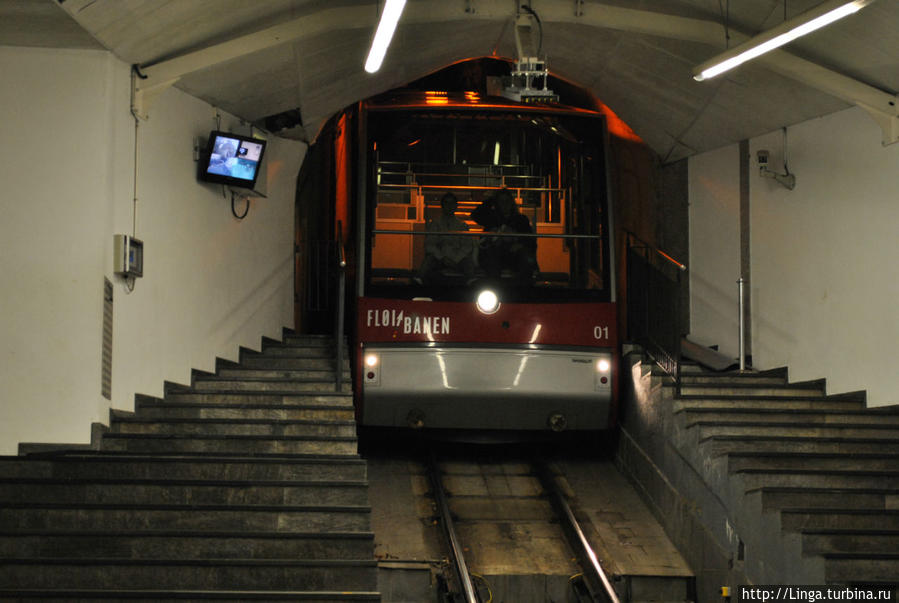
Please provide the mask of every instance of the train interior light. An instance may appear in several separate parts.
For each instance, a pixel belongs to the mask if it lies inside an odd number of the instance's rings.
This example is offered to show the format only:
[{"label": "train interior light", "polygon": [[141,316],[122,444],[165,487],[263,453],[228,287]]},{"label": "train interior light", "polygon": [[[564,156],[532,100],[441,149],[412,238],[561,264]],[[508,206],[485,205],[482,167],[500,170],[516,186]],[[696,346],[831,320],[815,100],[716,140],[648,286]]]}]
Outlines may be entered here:
[{"label": "train interior light", "polygon": [[598,360],[596,365],[599,372],[608,372],[611,366],[609,360],[605,358],[601,358],[603,359]]}]

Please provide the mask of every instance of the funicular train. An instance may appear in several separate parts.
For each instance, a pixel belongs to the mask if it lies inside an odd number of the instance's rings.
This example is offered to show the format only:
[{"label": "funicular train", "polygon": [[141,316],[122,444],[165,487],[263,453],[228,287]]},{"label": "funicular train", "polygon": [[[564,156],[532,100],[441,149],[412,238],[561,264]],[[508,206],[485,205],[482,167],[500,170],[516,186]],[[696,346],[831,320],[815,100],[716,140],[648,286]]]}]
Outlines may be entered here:
[{"label": "funicular train", "polygon": [[[357,416],[362,426],[466,430],[582,431],[608,429],[615,421],[619,361],[606,121],[600,112],[554,104],[522,104],[474,93],[414,92],[392,92],[355,105],[332,120],[333,134],[311,147],[307,164],[331,175],[330,184],[297,205],[320,215],[300,218],[307,236],[343,242],[348,263],[347,319]],[[312,270],[304,279],[318,278]]]}]

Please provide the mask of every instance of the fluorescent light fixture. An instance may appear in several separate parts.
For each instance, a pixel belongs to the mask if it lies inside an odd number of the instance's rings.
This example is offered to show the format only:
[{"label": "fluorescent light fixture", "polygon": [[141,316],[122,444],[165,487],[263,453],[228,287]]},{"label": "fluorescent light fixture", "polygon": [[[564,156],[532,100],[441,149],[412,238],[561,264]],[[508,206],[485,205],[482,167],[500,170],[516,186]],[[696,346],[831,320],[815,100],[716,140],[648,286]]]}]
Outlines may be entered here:
[{"label": "fluorescent light fixture", "polygon": [[695,80],[702,81],[716,76],[763,54],[786,44],[800,37],[823,27],[835,21],[858,11],[874,0],[857,0],[849,2],[845,0],[829,0],[767,31],[762,33],[739,45],[697,66],[693,71]]},{"label": "fluorescent light fixture", "polygon": [[389,45],[407,0],[386,0],[386,1],[364,68],[369,73],[376,73],[380,68]]}]

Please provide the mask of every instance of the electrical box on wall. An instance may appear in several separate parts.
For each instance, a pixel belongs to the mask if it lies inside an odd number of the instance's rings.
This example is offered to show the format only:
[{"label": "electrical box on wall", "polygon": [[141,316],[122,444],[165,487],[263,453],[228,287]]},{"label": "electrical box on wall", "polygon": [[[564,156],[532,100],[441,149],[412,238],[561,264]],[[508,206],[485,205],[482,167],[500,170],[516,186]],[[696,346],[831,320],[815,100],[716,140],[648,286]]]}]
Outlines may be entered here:
[{"label": "electrical box on wall", "polygon": [[114,273],[122,276],[141,277],[143,270],[143,242],[128,235],[118,234],[114,236]]}]

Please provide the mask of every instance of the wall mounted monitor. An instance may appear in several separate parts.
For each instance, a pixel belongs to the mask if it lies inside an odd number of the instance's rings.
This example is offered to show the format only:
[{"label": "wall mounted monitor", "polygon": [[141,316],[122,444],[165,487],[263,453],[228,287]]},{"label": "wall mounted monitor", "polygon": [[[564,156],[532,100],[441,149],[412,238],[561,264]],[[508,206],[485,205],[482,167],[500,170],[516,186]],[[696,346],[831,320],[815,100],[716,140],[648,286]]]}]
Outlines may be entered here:
[{"label": "wall mounted monitor", "polygon": [[200,158],[198,176],[200,180],[210,182],[245,188],[253,188],[258,177],[266,144],[265,140],[219,131],[211,131],[206,149]]}]

